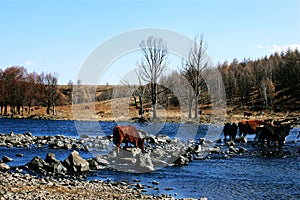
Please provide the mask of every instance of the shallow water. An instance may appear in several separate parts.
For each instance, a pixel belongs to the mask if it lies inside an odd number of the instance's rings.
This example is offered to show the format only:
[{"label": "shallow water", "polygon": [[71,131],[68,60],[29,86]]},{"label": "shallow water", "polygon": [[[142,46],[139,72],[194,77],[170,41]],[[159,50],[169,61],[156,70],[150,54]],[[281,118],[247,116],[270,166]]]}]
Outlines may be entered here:
[{"label": "shallow water", "polygon": [[[132,183],[138,179],[142,184],[146,184],[147,193],[157,195],[163,193],[167,193],[179,198],[186,197],[200,198],[201,196],[205,196],[209,199],[300,199],[300,157],[294,157],[282,158],[274,157],[268,158],[261,157],[257,158],[246,158],[212,159],[193,161],[188,166],[180,167],[168,167],[160,169],[150,173],[138,174],[133,174],[106,169],[89,173],[87,179],[91,180],[96,179],[118,181],[122,181]],[[110,135],[116,123],[100,122],[84,122],[62,121],[40,120],[10,119],[0,119],[0,133],[9,133],[12,131],[16,133],[22,133],[29,131],[34,135],[62,135],[76,137],[80,134],[97,135]],[[222,133],[222,127],[216,125],[212,126],[205,125],[189,127],[184,125],[168,123],[167,124],[143,125],[137,125],[138,129],[142,129],[153,134],[163,133],[173,137],[177,137],[183,139],[206,137],[212,139],[220,137]],[[8,165],[15,166],[23,165],[31,160],[34,156],[38,155],[44,158],[48,152],[53,152],[59,160],[64,160],[72,150],[58,150],[43,148],[24,148],[20,149],[16,148],[9,149],[5,147],[0,147],[0,157],[7,155],[15,160]],[[288,141],[295,140],[300,129],[292,129],[287,139]],[[83,158],[87,158],[95,156],[88,152],[80,152]],[[25,156],[18,159],[15,155],[21,152]],[[152,185],[153,180],[158,181],[159,185]],[[288,145],[299,145],[299,141],[296,143],[288,143]]]}]

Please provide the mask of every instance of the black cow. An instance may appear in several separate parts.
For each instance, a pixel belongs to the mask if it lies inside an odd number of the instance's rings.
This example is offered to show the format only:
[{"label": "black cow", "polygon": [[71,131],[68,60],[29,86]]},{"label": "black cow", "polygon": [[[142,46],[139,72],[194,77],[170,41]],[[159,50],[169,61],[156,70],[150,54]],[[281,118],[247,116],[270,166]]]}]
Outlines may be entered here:
[{"label": "black cow", "polygon": [[266,125],[259,127],[258,128],[258,140],[261,144],[261,150],[263,150],[264,144],[266,140],[268,149],[270,149],[270,143],[271,141],[278,142],[278,152],[282,151],[282,147],[285,141],[286,136],[289,134],[291,127],[290,123],[285,125],[274,126],[270,125]]},{"label": "black cow", "polygon": [[229,122],[225,124],[223,129],[224,135],[224,141],[227,141],[227,136],[229,136],[229,140],[235,140],[237,132],[237,125],[235,123],[231,123]]}]

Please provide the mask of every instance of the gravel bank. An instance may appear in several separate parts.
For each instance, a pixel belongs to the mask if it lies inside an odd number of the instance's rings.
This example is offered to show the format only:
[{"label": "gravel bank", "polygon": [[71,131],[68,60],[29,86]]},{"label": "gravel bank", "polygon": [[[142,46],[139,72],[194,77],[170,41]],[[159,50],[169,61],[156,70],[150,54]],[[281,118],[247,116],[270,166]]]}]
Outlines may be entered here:
[{"label": "gravel bank", "polygon": [[154,196],[144,195],[141,190],[125,183],[119,183],[99,181],[84,181],[65,179],[56,179],[49,177],[38,177],[27,174],[16,173],[6,172],[0,172],[0,199],[10,199],[14,200],[21,199],[85,199],[83,200],[92,199],[175,199],[167,195]]}]

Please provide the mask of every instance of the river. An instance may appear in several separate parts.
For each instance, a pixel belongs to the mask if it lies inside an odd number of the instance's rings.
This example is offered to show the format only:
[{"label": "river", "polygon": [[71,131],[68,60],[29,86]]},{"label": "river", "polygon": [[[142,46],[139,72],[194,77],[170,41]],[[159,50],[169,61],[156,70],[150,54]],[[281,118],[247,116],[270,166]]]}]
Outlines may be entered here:
[{"label": "river", "polygon": [[[187,166],[179,167],[166,167],[150,173],[129,173],[106,169],[92,172],[87,175],[87,180],[99,179],[103,180],[122,181],[132,183],[139,180],[141,184],[147,185],[145,193],[157,195],[162,193],[169,194],[175,197],[180,198],[186,197],[197,198],[204,196],[210,199],[300,199],[300,160],[299,156],[293,156],[291,157],[268,157],[216,159],[197,160],[192,162]],[[116,123],[112,122],[84,122],[45,120],[15,119],[0,118],[0,133],[8,133],[13,132],[17,134],[28,131],[36,136],[47,135],[62,135],[72,137],[79,137],[80,134],[97,135],[108,135],[112,134],[112,130]],[[185,140],[190,138],[195,139],[202,137],[222,137],[222,127],[215,125],[202,125],[199,127],[192,127],[193,132],[187,132],[185,125],[174,123],[164,123],[166,124],[144,125],[134,124],[139,128],[155,134],[163,133],[173,137],[177,137]],[[7,164],[17,166],[23,165],[30,161],[34,156],[38,155],[44,158],[48,152],[54,152],[58,160],[63,160],[68,156],[71,151],[42,148],[12,148],[0,147],[0,156],[7,155],[15,160]],[[296,139],[299,129],[292,129],[287,139],[287,145],[300,146],[300,142],[290,142],[298,140]],[[85,158],[89,158],[95,156],[93,153],[85,152],[80,152],[80,155]],[[17,152],[25,155],[21,158],[16,157]],[[155,179],[159,184],[151,184]]]}]

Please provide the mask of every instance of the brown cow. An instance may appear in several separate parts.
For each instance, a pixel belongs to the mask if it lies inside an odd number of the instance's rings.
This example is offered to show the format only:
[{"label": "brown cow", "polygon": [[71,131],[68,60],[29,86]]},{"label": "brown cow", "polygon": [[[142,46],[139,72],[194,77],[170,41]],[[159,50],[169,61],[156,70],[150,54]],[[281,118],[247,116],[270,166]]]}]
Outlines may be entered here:
[{"label": "brown cow", "polygon": [[247,134],[256,134],[257,132],[257,128],[258,126],[262,126],[264,123],[263,121],[257,120],[243,120],[238,123],[239,130],[239,134],[240,138],[243,134],[244,138]]},{"label": "brown cow", "polygon": [[121,144],[124,143],[129,144],[127,143],[131,143],[135,145],[135,147],[139,147],[140,149],[144,150],[144,141],[145,139],[140,138],[137,130],[136,127],[128,125],[126,126],[118,126],[118,125],[114,127],[113,132],[113,140],[114,144],[118,147],[118,152],[119,154]]}]

